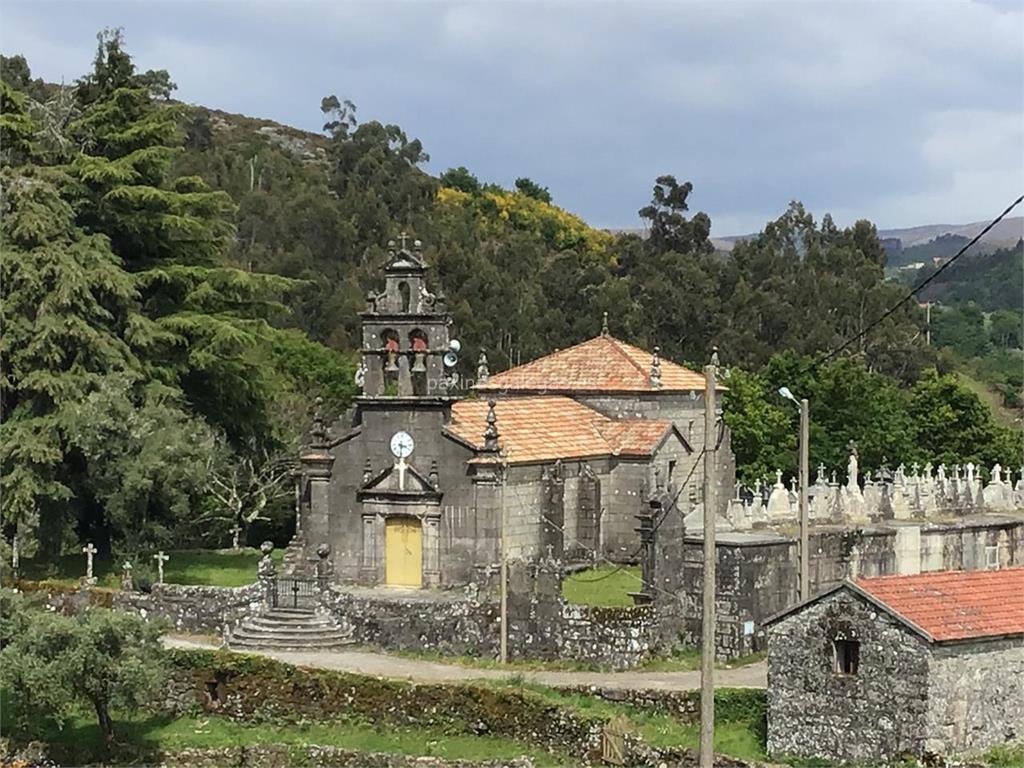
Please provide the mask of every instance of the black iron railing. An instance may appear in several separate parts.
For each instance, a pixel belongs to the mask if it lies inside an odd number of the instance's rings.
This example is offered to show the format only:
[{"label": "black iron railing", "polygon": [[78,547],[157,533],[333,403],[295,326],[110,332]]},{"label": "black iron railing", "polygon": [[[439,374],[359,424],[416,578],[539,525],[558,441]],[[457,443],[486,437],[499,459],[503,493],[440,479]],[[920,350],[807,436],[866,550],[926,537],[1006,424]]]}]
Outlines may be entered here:
[{"label": "black iron railing", "polygon": [[277,608],[304,608],[313,609],[318,605],[321,588],[320,580],[316,578],[275,577],[271,594],[272,607]]}]

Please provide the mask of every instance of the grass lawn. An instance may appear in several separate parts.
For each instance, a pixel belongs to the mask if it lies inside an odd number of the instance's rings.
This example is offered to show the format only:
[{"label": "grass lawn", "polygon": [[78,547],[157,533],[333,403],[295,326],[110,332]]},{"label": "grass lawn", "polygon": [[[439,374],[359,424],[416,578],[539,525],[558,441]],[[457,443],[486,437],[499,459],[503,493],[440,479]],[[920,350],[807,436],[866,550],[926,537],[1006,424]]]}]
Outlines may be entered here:
[{"label": "grass lawn", "polygon": [[187,748],[222,748],[253,745],[330,746],[361,752],[380,752],[470,760],[497,759],[529,756],[540,766],[564,765],[571,762],[568,756],[556,757],[538,748],[512,740],[495,737],[445,733],[441,730],[390,727],[379,729],[367,723],[340,721],[329,723],[302,723],[281,725],[241,723],[217,716],[171,719],[160,717],[115,718],[116,747],[111,755],[105,755],[102,737],[94,718],[82,714],[62,730],[50,730],[43,740],[51,746],[51,756],[69,764],[101,763],[106,764],[129,764],[152,761],[162,753],[170,753]]},{"label": "grass lawn", "polygon": [[642,583],[639,566],[629,566],[621,568],[606,565],[577,572],[567,576],[563,582],[563,596],[569,603],[606,607],[623,607],[634,605],[628,593],[641,591]]},{"label": "grass lawn", "polygon": [[[165,580],[169,583],[231,587],[243,586],[254,582],[260,553],[258,549],[249,548],[240,550],[180,550],[167,552],[169,558],[165,565]],[[79,553],[61,556],[55,566],[41,561],[23,560],[21,564],[21,577],[29,580],[39,581],[61,586],[76,586],[85,572],[85,557]],[[120,563],[115,564],[110,560],[97,558],[94,562],[94,572],[101,587],[117,588],[120,584]],[[275,549],[272,555],[279,562],[284,554],[283,549]]]}]

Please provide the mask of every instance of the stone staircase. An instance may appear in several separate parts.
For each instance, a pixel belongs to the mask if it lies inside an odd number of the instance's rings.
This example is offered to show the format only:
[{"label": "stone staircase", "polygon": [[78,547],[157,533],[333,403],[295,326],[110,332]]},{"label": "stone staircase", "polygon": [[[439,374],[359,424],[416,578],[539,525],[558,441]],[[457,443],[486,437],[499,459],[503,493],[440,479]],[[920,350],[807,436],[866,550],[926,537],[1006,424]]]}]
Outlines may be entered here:
[{"label": "stone staircase", "polygon": [[309,609],[275,607],[259,615],[244,618],[226,637],[228,647],[234,650],[276,651],[322,651],[339,650],[355,642],[327,616],[320,615]]}]

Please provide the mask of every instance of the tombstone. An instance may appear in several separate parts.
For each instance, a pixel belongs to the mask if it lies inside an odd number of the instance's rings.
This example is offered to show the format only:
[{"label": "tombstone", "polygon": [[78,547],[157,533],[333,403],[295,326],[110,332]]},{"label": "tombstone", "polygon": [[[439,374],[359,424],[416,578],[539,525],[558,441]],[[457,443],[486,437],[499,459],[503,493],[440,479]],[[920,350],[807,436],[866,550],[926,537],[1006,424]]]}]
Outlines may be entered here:
[{"label": "tombstone", "polygon": [[121,587],[121,591],[129,592],[134,590],[133,575],[133,567],[131,561],[125,561],[122,566]]},{"label": "tombstone", "polygon": [[86,574],[84,578],[84,583],[87,585],[92,585],[96,583],[96,579],[94,575],[94,564],[93,557],[98,551],[90,541],[81,551],[86,555],[87,560],[86,567]]},{"label": "tombstone", "polygon": [[152,557],[157,563],[157,584],[164,584],[164,563],[170,558],[161,550]]},{"label": "tombstone", "polygon": [[776,481],[769,496],[767,506],[767,512],[769,519],[776,520],[793,518],[794,514],[789,493],[786,489],[782,482],[782,474],[781,470],[776,470]]}]

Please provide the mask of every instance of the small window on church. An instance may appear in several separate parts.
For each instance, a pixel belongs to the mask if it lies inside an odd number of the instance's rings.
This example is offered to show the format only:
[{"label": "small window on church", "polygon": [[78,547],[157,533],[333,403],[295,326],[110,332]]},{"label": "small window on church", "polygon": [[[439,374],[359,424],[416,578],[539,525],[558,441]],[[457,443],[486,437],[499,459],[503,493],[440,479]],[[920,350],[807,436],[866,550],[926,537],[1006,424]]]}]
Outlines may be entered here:
[{"label": "small window on church", "polygon": [[835,665],[835,674],[851,676],[858,674],[859,662],[859,641],[842,639],[834,639]]},{"label": "small window on church", "polygon": [[398,287],[401,298],[402,307],[401,312],[409,312],[410,306],[411,294],[409,285],[405,282],[401,282]]},{"label": "small window on church", "polygon": [[676,460],[670,460],[668,463],[668,480],[670,483],[673,479],[676,466],[677,462]]},{"label": "small window on church", "polygon": [[999,560],[999,550],[998,545],[991,545],[985,547],[986,559],[986,569],[992,570],[999,569],[1000,565]]}]

